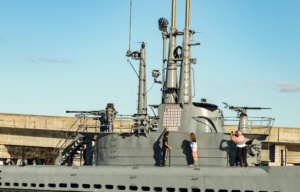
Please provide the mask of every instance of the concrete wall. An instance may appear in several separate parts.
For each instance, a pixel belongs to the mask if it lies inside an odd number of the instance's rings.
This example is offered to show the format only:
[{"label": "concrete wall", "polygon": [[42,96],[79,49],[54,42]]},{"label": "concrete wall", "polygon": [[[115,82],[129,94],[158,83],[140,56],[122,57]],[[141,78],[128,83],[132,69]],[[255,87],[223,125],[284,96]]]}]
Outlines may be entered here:
[{"label": "concrete wall", "polygon": [[[300,165],[300,128],[292,128],[278,127],[274,127],[270,129],[271,130],[257,127],[250,127],[252,133],[271,133],[267,139],[263,144],[263,148],[261,156],[263,161],[269,161],[269,165],[274,166],[279,166],[283,164],[284,166]],[[238,127],[234,126],[227,126],[226,129],[227,132],[236,131]]]},{"label": "concrete wall", "polygon": [[[72,133],[78,129],[78,125],[82,125],[81,130],[92,132],[99,132],[99,127],[100,125],[98,120],[70,117],[47,116],[14,114],[8,114],[0,113],[0,159],[9,158],[21,158],[22,156],[28,158],[38,155],[45,158],[50,155],[55,155],[53,150],[58,148],[72,136]],[[270,161],[270,165],[281,165],[281,150],[283,150],[284,158],[284,165],[289,165],[300,164],[300,129],[294,128],[288,128],[274,127],[271,129],[267,129],[256,127],[250,127],[253,133],[270,133],[270,136],[268,137],[269,143],[265,142],[263,144],[262,159],[266,161]],[[129,120],[115,120],[114,125],[114,132],[132,132],[132,126],[133,122]],[[229,132],[237,130],[237,126],[227,126],[225,131]]]}]

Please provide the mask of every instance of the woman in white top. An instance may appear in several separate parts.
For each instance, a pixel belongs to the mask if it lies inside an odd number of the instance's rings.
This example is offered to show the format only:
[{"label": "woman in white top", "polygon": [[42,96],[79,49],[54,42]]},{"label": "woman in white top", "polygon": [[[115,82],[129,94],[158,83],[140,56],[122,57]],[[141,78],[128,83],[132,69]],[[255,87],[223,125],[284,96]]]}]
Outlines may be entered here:
[{"label": "woman in white top", "polygon": [[190,141],[191,139],[190,145],[191,147],[193,160],[193,164],[189,165],[190,166],[197,166],[198,164],[197,152],[197,148],[196,137],[194,133],[191,133],[190,136]]}]

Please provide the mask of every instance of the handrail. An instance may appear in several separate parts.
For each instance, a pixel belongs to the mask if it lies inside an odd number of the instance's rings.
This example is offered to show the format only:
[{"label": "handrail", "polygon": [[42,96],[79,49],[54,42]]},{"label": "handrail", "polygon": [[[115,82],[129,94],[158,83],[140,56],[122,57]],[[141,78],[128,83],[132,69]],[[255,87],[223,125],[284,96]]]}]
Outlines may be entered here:
[{"label": "handrail", "polygon": [[[64,148],[69,144],[70,140],[74,138],[78,133],[80,131],[85,131],[89,128],[95,128],[95,131],[97,131],[96,129],[98,128],[100,133],[100,126],[109,126],[107,125],[101,125],[96,123],[95,125],[91,125],[87,124],[87,123],[89,119],[93,119],[96,117],[94,116],[90,116],[79,114],[80,115],[76,115],[76,120],[70,127],[66,132],[66,134],[65,138],[62,138],[57,144],[54,150],[54,153],[57,154],[60,150]],[[123,133],[123,129],[129,129],[131,133],[133,127],[131,123],[131,121],[129,125],[123,125],[123,120],[132,120],[132,115],[117,115],[115,119],[120,120],[120,124],[117,128],[116,126],[115,129],[119,129],[119,133]],[[71,131],[77,123],[78,128],[74,131]],[[69,135],[70,131],[72,133]]]}]

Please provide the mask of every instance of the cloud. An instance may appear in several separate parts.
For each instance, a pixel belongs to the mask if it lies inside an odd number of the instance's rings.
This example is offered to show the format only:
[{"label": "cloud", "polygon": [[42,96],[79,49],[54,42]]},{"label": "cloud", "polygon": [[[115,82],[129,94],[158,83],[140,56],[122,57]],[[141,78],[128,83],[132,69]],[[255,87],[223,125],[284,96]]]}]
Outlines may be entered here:
[{"label": "cloud", "polygon": [[37,59],[33,58],[29,60],[34,63],[43,63],[58,64],[66,64],[73,63],[74,61],[67,59],[55,59],[43,58],[39,58]]},{"label": "cloud", "polygon": [[253,85],[257,83],[257,81],[253,80],[249,80],[245,82],[247,85]]},{"label": "cloud", "polygon": [[280,82],[276,83],[276,85],[278,88],[280,92],[300,92],[300,86],[298,85],[293,84],[286,82]]}]

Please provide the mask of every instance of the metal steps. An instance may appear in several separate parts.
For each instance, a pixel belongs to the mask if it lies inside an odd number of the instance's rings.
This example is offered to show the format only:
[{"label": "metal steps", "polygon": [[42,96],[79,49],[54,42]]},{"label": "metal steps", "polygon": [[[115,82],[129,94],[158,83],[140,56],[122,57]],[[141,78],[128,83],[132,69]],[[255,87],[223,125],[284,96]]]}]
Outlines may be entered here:
[{"label": "metal steps", "polygon": [[56,160],[56,164],[59,165],[66,165],[71,166],[73,163],[73,161],[75,158],[80,159],[82,158],[82,151],[84,147],[85,141],[84,135],[78,134],[70,143],[60,154],[58,158]]}]

